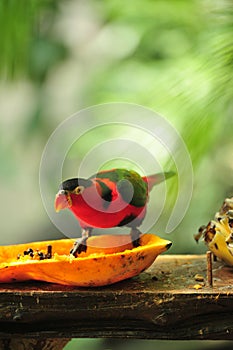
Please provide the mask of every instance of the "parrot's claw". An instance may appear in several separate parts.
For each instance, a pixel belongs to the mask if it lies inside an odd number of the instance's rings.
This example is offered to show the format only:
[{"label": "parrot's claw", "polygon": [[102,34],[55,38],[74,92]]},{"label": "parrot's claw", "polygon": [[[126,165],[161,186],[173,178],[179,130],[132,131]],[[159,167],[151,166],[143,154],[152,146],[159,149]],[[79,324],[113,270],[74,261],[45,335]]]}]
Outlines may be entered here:
[{"label": "parrot's claw", "polygon": [[82,252],[86,252],[87,248],[86,242],[88,237],[83,237],[78,239],[77,239],[74,244],[71,250],[70,249],[70,254],[71,254],[76,257]]},{"label": "parrot's claw", "polygon": [[71,254],[76,257],[81,253],[84,252],[86,252],[87,248],[87,239],[91,236],[92,228],[84,228],[82,232],[82,234],[81,238],[78,238],[75,242],[72,249],[70,250],[70,254]]},{"label": "parrot's claw", "polygon": [[135,248],[139,246],[140,246],[140,238],[141,232],[136,228],[132,228],[131,232],[130,233],[133,246]]}]

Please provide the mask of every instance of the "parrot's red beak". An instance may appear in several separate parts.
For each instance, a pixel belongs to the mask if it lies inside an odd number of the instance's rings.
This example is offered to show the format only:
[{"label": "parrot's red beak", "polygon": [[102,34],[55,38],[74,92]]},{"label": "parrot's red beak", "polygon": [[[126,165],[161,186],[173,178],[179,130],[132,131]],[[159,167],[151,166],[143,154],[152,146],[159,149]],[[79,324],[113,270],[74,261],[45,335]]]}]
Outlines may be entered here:
[{"label": "parrot's red beak", "polygon": [[63,209],[68,208],[72,206],[72,201],[70,195],[66,193],[63,191],[59,191],[56,196],[54,204],[56,212],[58,212]]}]

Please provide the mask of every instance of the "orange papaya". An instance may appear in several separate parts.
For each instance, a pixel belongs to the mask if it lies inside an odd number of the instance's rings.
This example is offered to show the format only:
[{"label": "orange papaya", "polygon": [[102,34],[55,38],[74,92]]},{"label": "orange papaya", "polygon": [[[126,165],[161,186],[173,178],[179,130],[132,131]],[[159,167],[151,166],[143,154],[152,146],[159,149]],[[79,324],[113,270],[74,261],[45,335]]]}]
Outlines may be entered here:
[{"label": "orange papaya", "polygon": [[140,247],[133,248],[129,235],[103,235],[90,237],[87,242],[87,251],[81,253],[78,257],[68,254],[76,239],[65,239],[4,246],[0,246],[0,283],[7,283],[32,280],[37,280],[74,286],[89,287],[102,286],[114,283],[137,275],[149,267],[154,261],[158,255],[165,251],[171,246],[171,242],[152,234],[145,234],[140,237],[141,243]]}]

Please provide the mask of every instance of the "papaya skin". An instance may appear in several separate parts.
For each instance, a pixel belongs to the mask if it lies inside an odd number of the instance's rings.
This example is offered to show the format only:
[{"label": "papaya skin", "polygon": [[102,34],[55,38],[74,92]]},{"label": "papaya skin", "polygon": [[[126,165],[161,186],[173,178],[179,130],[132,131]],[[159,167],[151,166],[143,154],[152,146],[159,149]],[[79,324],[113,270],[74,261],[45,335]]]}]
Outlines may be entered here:
[{"label": "papaya skin", "polygon": [[[133,248],[129,235],[107,235],[90,237],[87,242],[87,251],[80,254],[77,258],[67,253],[73,245],[76,239],[67,239],[37,242],[6,246],[0,246],[0,283],[8,283],[32,280],[37,280],[66,285],[85,287],[94,287],[108,285],[137,275],[149,267],[154,261],[158,255],[166,251],[171,246],[171,242],[161,238],[152,234],[145,234],[140,237],[141,244],[139,247]],[[38,250],[46,252],[48,244],[52,246],[52,258],[41,260],[28,257],[27,256],[22,259],[16,257],[30,247],[34,251]]]}]

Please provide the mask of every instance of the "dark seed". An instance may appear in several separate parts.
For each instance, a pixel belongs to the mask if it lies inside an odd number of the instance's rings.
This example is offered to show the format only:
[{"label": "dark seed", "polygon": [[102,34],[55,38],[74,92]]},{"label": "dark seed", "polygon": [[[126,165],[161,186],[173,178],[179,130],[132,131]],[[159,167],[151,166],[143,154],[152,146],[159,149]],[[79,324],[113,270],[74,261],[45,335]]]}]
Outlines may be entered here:
[{"label": "dark seed", "polygon": [[156,276],[152,276],[152,280],[154,281],[158,281],[158,278]]},{"label": "dark seed", "polygon": [[47,247],[47,253],[45,257],[48,259],[50,259],[52,256],[52,247],[53,246],[49,245]]},{"label": "dark seed", "polygon": [[33,253],[33,249],[32,248],[28,248],[25,252],[24,250],[24,255],[30,255],[28,254]]}]

